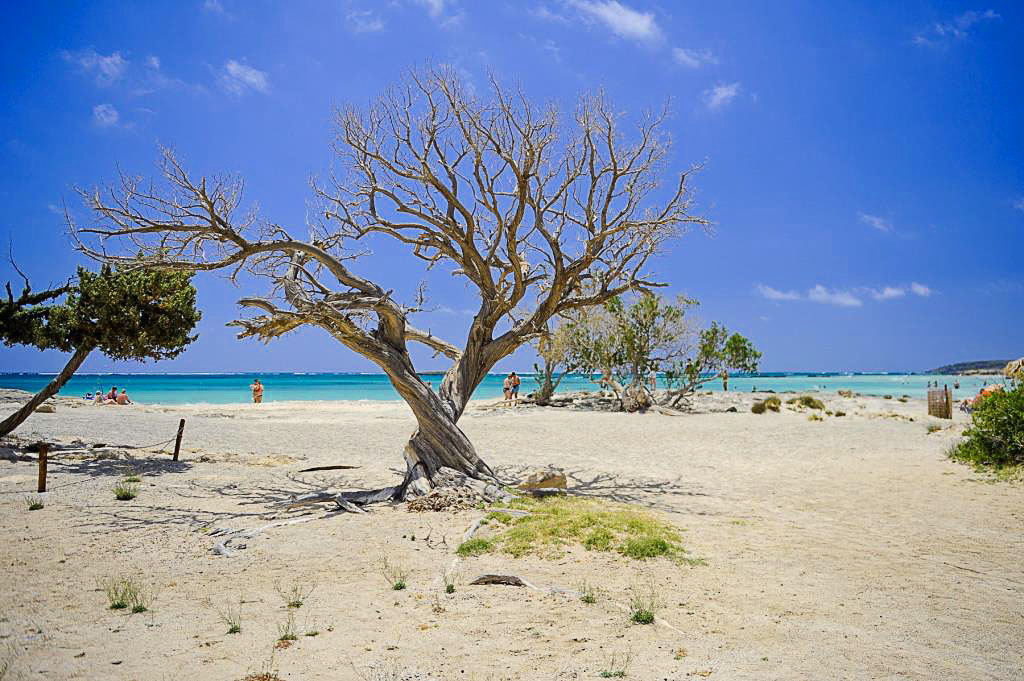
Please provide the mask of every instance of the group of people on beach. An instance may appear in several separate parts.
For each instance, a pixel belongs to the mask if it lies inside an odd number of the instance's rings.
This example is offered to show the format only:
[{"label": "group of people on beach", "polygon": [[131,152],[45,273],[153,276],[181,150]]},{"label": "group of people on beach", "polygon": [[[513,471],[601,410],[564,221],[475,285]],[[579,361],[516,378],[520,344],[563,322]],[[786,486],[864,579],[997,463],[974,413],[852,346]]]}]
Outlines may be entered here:
[{"label": "group of people on beach", "polygon": [[109,392],[105,393],[98,390],[94,394],[90,392],[83,397],[85,399],[99,405],[120,405],[122,406],[132,404],[132,400],[127,397],[126,389],[121,389],[119,394],[116,386],[112,386]]}]

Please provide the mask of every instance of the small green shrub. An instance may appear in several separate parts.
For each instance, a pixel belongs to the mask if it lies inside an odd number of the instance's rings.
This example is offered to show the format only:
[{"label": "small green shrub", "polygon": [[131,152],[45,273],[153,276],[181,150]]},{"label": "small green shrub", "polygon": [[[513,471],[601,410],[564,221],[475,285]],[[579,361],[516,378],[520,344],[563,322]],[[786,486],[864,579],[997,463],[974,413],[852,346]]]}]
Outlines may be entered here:
[{"label": "small green shrub", "polygon": [[846,413],[842,411],[836,411],[834,414],[835,417],[842,417],[846,416]]},{"label": "small green shrub", "polygon": [[580,595],[580,599],[583,603],[590,604],[596,603],[598,593],[596,587],[595,587],[585,580],[582,580],[578,586],[578,592]]},{"label": "small green shrub", "polygon": [[787,400],[787,404],[818,410],[824,410],[826,405],[820,400],[808,395],[802,395],[804,396],[795,397]]},{"label": "small green shrub", "polygon": [[218,608],[216,610],[219,619],[228,627],[226,634],[237,634],[241,632],[242,613],[241,612],[242,600],[240,597],[237,607],[228,606],[222,609]]},{"label": "small green shrub", "polygon": [[751,407],[751,412],[755,414],[763,414],[765,411],[765,404],[761,401],[755,401]]},{"label": "small green shrub", "polygon": [[132,474],[127,476],[122,479],[122,482],[129,483],[141,483],[141,477],[137,474]]},{"label": "small green shrub", "polygon": [[476,537],[468,540],[459,545],[456,551],[459,556],[465,557],[477,556],[494,551],[494,545],[492,541],[481,537]]},{"label": "small green shrub", "polygon": [[458,573],[450,571],[446,569],[442,574],[444,586],[444,590],[446,594],[453,594],[456,590],[456,583],[458,579]]},{"label": "small green shrub", "polygon": [[808,420],[811,421],[823,421],[824,419],[822,416],[816,413],[812,413],[808,415]]},{"label": "small green shrub", "polygon": [[294,614],[289,611],[286,621],[278,625],[278,632],[279,634],[278,641],[295,641],[298,637],[296,631]]},{"label": "small green shrub", "polygon": [[621,657],[615,654],[612,655],[605,669],[598,673],[599,678],[625,678],[632,661],[632,653],[627,653]]},{"label": "small green shrub", "polygon": [[927,433],[930,434],[943,430],[942,426],[935,424],[929,424],[927,427]]},{"label": "small green shrub", "polygon": [[963,432],[967,439],[955,446],[950,455],[953,459],[971,464],[999,468],[1011,466],[1024,465],[1024,382],[1009,390],[998,390],[979,400],[972,414],[970,427]]},{"label": "small green shrub", "polygon": [[115,498],[120,501],[127,501],[135,499],[138,495],[139,485],[135,483],[119,482],[114,487]]},{"label": "small green shrub", "polygon": [[628,538],[619,548],[619,552],[623,555],[640,560],[671,555],[675,550],[672,544],[662,537],[658,536],[642,536]]},{"label": "small green shrub", "polygon": [[652,624],[655,620],[655,614],[659,606],[659,600],[655,589],[652,585],[645,588],[634,588],[629,604],[630,610],[630,620],[638,624]]},{"label": "small green shrub", "polygon": [[306,583],[300,580],[296,580],[287,588],[283,587],[279,582],[275,583],[275,589],[288,608],[296,609],[301,608],[305,601],[311,596],[317,585],[316,580]]},{"label": "small green shrub", "polygon": [[403,590],[407,587],[408,571],[405,567],[399,564],[392,564],[387,557],[380,558],[380,570],[382,575],[392,589],[396,591]]},{"label": "small green shrub", "polygon": [[30,495],[25,498],[25,500],[29,511],[40,510],[44,508],[44,499],[42,495]]},{"label": "small green shrub", "polygon": [[100,586],[107,596],[109,609],[117,610],[128,609],[133,613],[141,613],[147,611],[151,602],[151,595],[139,581],[132,577],[119,576],[105,579]]},{"label": "small green shrub", "polygon": [[889,400],[893,398],[893,396],[888,394],[884,395],[883,394],[883,399]]}]

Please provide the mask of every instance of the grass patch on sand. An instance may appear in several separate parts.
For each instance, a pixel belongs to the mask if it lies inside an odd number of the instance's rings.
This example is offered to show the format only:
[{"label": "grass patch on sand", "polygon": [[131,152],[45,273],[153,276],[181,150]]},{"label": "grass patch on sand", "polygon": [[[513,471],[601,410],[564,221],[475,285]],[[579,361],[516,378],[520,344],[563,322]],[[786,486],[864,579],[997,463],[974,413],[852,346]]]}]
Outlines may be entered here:
[{"label": "grass patch on sand", "polygon": [[797,405],[795,406],[819,410],[824,410],[826,405],[820,400],[808,395],[790,398],[786,403],[790,405]]},{"label": "grass patch on sand", "polygon": [[757,414],[761,414],[768,410],[778,413],[780,411],[781,403],[780,398],[772,396],[760,401],[755,401],[751,408],[751,412]]},{"label": "grass patch on sand", "polygon": [[478,537],[467,540],[458,546],[457,553],[460,557],[470,557],[492,552],[494,549],[494,543],[488,539]]},{"label": "grass patch on sand", "polygon": [[545,558],[559,558],[568,546],[581,545],[590,551],[615,551],[624,556],[639,560],[665,556],[685,560],[680,531],[644,509],[597,500],[560,495],[540,499],[522,498],[509,503],[510,508],[527,511],[530,515],[514,516],[498,511],[487,516],[492,522],[489,526],[495,533],[492,537],[471,539],[459,547],[459,555],[475,555],[493,550],[499,550],[515,557],[534,555]]},{"label": "grass patch on sand", "polygon": [[100,582],[100,587],[106,594],[109,610],[128,610],[136,614],[146,612],[151,605],[152,595],[140,581],[130,576],[119,576],[106,579]]},{"label": "grass patch on sand", "polygon": [[137,497],[139,489],[139,485],[135,483],[119,482],[113,488],[115,498],[120,501],[129,501],[134,499]]}]

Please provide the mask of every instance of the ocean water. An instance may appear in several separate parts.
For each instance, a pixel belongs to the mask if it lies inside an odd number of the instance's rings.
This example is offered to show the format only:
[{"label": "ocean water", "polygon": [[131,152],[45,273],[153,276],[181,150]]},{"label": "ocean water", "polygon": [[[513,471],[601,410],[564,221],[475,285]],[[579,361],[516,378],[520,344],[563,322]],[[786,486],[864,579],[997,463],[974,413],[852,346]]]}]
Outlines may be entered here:
[{"label": "ocean water", "polygon": [[[80,397],[97,390],[108,391],[113,386],[126,389],[132,399],[141,403],[172,404],[201,403],[224,404],[250,401],[249,385],[257,375],[265,385],[264,401],[319,400],[400,400],[384,374],[332,373],[190,374],[135,373],[121,374],[79,373],[72,377],[59,394],[65,397]],[[766,373],[749,376],[732,376],[729,382],[729,390],[741,392],[756,390],[834,392],[841,389],[852,390],[866,395],[926,397],[928,383],[936,381],[952,388],[959,381],[959,389],[953,389],[957,399],[973,396],[987,383],[1002,382],[1001,377],[945,376],[881,373]],[[32,374],[0,373],[0,388],[12,388],[36,392],[52,379],[53,374]],[[503,375],[488,375],[475,392],[474,398],[487,399],[500,398]],[[559,387],[559,392],[596,389],[596,384],[586,376],[568,374]],[[531,374],[522,374],[521,394],[525,395],[535,389],[536,383]],[[436,388],[440,385],[441,375],[424,375]],[[707,383],[708,390],[722,390],[721,380]]]}]

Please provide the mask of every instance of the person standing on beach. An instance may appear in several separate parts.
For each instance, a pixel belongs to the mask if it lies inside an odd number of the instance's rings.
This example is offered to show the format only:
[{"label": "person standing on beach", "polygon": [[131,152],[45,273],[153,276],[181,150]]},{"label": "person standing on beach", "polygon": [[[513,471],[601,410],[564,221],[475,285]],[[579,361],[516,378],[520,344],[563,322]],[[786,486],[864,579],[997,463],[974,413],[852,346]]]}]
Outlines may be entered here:
[{"label": "person standing on beach", "polygon": [[510,396],[513,402],[513,404],[518,405],[518,398],[521,379],[514,371],[509,375],[510,391]]},{"label": "person standing on beach", "polygon": [[723,382],[723,391],[728,392],[728,385],[729,375],[727,370],[723,370],[722,374]]},{"label": "person standing on beach", "polygon": [[259,404],[257,403],[262,403],[263,393],[264,388],[259,379],[255,378],[253,382],[250,386],[252,393],[253,402]]},{"label": "person standing on beach", "polygon": [[503,389],[504,401],[507,402],[510,400],[511,394],[511,377],[507,375],[503,382]]}]

